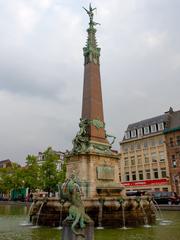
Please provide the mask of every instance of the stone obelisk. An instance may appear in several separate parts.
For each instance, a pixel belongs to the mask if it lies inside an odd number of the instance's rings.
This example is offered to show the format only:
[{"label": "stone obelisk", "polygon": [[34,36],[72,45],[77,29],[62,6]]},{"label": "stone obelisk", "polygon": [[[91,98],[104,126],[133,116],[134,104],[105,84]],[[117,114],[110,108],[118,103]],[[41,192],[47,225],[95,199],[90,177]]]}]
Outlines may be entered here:
[{"label": "stone obelisk", "polygon": [[96,30],[95,26],[99,24],[93,21],[94,13],[95,8],[92,8],[90,3],[88,10],[84,8],[89,16],[89,26],[87,30],[88,36],[86,45],[83,49],[84,57],[84,80],[82,106],[82,113],[79,125],[80,129],[73,140],[73,148],[67,158],[67,178],[74,172],[78,175],[83,189],[84,195],[87,198],[96,197],[102,189],[113,188],[120,188],[119,176],[118,157],[119,156],[111,151],[111,145],[107,139],[107,137],[112,137],[114,143],[115,137],[106,134],[103,111],[103,106],[100,71],[100,48],[98,48],[96,40]]},{"label": "stone obelisk", "polygon": [[84,55],[84,85],[83,90],[82,113],[82,119],[87,119],[91,121],[95,120],[95,121],[100,123],[101,127],[97,128],[95,125],[91,124],[88,127],[88,131],[89,141],[96,142],[107,143],[107,141],[104,126],[105,126],[104,121],[103,109],[102,92],[101,88],[100,65],[100,60],[99,62],[100,54],[100,48],[97,47],[96,36],[95,37],[96,32],[95,25],[98,25],[93,20],[93,10],[90,6],[90,10],[86,10],[90,18],[89,27],[87,30],[88,34],[88,37],[86,45],[83,49]]}]

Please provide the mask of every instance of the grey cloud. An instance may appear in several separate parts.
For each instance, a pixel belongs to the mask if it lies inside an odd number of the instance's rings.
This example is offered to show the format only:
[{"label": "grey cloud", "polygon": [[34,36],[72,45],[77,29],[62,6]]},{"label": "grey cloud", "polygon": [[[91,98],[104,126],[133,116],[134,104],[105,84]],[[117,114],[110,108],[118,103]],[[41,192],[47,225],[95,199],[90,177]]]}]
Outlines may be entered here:
[{"label": "grey cloud", "polygon": [[[81,6],[87,6],[87,0],[74,1],[61,1],[58,5],[55,1],[45,9],[33,8],[36,16],[34,22],[28,21],[29,25],[23,26],[17,21],[12,22],[13,17],[10,13],[15,14],[12,5],[11,10],[1,8],[0,23],[0,30],[2,37],[0,41],[0,106],[1,110],[0,114],[1,122],[0,132],[2,141],[0,142],[1,158],[8,157],[21,162],[27,153],[35,153],[42,150],[47,146],[52,145],[56,148],[62,149],[71,148],[71,142],[78,128],[78,123],[81,112],[81,107],[83,76],[83,58],[82,49],[86,40],[86,29],[89,21]],[[161,114],[168,109],[170,105],[179,110],[180,68],[180,49],[179,44],[180,32],[178,24],[180,20],[179,9],[180,5],[179,0],[172,1],[168,0],[121,0],[103,1],[95,0],[91,3],[99,8],[95,20],[102,25],[98,26],[97,37],[98,44],[101,48],[101,71],[106,129],[117,137],[117,143],[121,138],[128,124],[134,122]],[[4,5],[10,4],[9,0]],[[118,143],[114,146],[118,149]]]}]

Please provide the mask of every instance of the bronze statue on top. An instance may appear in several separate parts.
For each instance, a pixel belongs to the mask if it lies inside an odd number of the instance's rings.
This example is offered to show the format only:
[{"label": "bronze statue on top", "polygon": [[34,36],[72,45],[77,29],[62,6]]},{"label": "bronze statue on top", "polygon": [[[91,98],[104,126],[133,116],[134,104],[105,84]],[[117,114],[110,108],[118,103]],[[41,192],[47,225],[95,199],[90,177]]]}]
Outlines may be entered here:
[{"label": "bronze statue on top", "polygon": [[83,7],[89,16],[90,20],[90,23],[89,23],[92,28],[94,25],[100,25],[100,24],[93,21],[94,14],[93,11],[97,9],[96,8],[92,8],[90,3],[89,5],[89,10],[88,10],[84,7]]}]

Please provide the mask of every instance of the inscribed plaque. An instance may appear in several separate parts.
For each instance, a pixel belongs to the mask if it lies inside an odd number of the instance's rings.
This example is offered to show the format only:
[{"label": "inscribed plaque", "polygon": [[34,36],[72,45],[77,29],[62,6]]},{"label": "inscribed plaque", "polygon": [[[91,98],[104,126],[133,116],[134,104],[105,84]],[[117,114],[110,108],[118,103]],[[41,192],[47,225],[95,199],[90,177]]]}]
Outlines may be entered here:
[{"label": "inscribed plaque", "polygon": [[114,178],[114,168],[109,166],[98,166],[97,169],[97,177],[98,179],[107,180],[113,180]]}]

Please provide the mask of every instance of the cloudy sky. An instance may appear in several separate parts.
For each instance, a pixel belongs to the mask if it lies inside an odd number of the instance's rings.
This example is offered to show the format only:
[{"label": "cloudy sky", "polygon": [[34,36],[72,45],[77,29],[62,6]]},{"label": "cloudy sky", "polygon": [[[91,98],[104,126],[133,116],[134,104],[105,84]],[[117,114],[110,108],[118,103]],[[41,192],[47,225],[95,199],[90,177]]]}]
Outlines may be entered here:
[{"label": "cloudy sky", "polygon": [[[0,0],[0,160],[8,158],[19,163],[24,163],[27,154],[35,154],[50,146],[57,150],[71,149],[72,139],[78,130],[78,125],[81,112],[81,105],[83,81],[83,56],[82,49],[85,44],[87,35],[88,17],[82,7],[88,7],[89,1],[85,0]],[[101,71],[104,105],[104,112],[107,132],[118,137],[114,148],[118,149],[118,145],[128,124],[147,118],[162,114],[171,106],[176,110],[180,110],[180,30],[179,26],[180,18],[180,0],[92,0],[92,5],[97,7],[95,21],[102,23],[98,28],[97,37],[98,43],[101,48]]]}]

